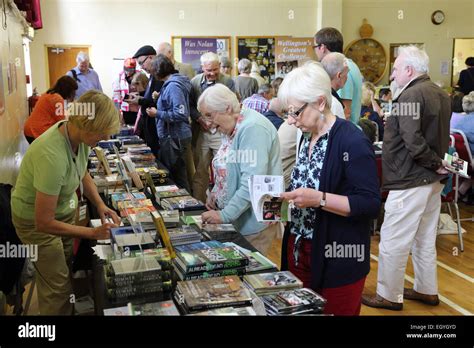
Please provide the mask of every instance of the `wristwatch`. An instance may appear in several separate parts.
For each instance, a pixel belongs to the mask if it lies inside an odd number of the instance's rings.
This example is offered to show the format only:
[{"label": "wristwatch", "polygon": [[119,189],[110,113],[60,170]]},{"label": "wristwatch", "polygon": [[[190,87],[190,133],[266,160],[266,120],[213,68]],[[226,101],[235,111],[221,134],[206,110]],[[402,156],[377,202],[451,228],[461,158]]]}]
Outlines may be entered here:
[{"label": "wristwatch", "polygon": [[322,197],[320,201],[320,206],[321,208],[325,207],[327,203],[326,198],[326,194],[324,191]]}]

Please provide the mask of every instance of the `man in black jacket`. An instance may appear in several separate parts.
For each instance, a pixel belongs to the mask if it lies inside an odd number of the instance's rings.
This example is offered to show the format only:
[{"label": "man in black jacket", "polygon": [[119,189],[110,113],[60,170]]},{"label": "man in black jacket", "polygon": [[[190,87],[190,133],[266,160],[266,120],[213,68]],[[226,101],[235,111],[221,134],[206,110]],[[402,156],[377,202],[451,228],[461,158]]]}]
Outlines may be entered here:
[{"label": "man in black jacket", "polygon": [[151,46],[147,45],[140,48],[132,58],[136,59],[141,68],[151,75],[144,96],[142,97],[138,95],[130,95],[131,98],[125,101],[129,103],[141,105],[141,112],[139,128],[141,131],[142,136],[146,143],[151,149],[156,158],[158,156],[159,142],[156,125],[156,99],[164,83],[154,78],[151,69],[151,61],[156,55],[155,49]]},{"label": "man in black jacket", "polygon": [[[383,188],[390,191],[385,206],[385,215],[380,237],[377,292],[375,297],[363,296],[362,301],[366,306],[400,311],[403,307],[403,299],[417,300],[429,305],[439,305],[437,281],[436,246],[437,225],[440,213],[441,201],[440,193],[444,186],[439,182],[447,176],[446,161],[442,160],[448,148],[451,107],[448,94],[431,81],[428,75],[429,58],[425,52],[414,46],[399,47],[399,55],[395,62],[392,76],[401,88],[401,92],[392,105],[392,112],[386,123],[382,156]],[[411,250],[415,276],[413,289],[403,288],[406,264]]]}]

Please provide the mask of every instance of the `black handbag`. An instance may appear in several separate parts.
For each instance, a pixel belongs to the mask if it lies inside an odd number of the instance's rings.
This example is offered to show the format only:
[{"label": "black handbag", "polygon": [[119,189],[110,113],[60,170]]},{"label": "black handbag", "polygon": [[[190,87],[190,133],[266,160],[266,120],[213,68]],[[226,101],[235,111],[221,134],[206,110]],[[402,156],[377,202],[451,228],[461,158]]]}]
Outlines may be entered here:
[{"label": "black handbag", "polygon": [[166,167],[170,170],[175,166],[177,162],[181,155],[181,144],[179,138],[173,138],[171,135],[169,122],[167,122],[168,135],[160,139],[160,162]]}]

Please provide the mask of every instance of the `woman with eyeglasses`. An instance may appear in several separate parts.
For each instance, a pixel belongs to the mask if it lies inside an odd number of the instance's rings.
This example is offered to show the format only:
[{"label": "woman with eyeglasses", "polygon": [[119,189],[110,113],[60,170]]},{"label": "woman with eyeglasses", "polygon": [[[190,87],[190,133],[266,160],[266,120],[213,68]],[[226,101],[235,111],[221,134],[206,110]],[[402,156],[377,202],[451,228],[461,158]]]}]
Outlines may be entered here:
[{"label": "woman with eyeglasses", "polygon": [[268,119],[254,110],[245,108],[241,109],[237,96],[229,88],[222,84],[217,84],[206,89],[198,100],[198,109],[211,130],[215,129],[222,134],[222,144],[212,162],[215,185],[208,197],[206,207],[210,210],[202,214],[203,223],[217,224],[226,223],[232,223],[239,232],[262,254],[266,254],[279,230],[280,224],[268,225],[258,222],[251,206],[248,185],[248,178],[252,175],[282,175],[279,140],[276,129]]},{"label": "woman with eyeglasses", "polygon": [[299,145],[298,159],[292,173],[289,191],[282,194],[282,198],[288,200],[292,206],[292,221],[286,227],[282,252],[282,269],[288,269],[303,281],[305,287],[310,287],[327,299],[325,313],[337,315],[358,315],[360,311],[361,297],[366,277],[370,269],[370,221],[378,216],[381,202],[374,153],[368,139],[352,123],[337,117],[330,112],[331,100],[331,85],[329,77],[319,63],[312,62],[290,72],[285,78],[279,90],[278,97],[283,106],[288,111],[288,123],[293,124],[305,133]]}]

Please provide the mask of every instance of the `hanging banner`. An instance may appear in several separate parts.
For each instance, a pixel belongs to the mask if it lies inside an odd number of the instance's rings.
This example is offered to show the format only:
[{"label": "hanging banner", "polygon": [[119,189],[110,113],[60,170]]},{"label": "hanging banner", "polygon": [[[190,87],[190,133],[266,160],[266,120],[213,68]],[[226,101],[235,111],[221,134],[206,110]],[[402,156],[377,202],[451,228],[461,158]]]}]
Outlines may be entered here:
[{"label": "hanging banner", "polygon": [[284,77],[295,68],[303,65],[307,60],[317,60],[313,47],[314,38],[277,38],[275,47],[276,75],[279,77]]}]

